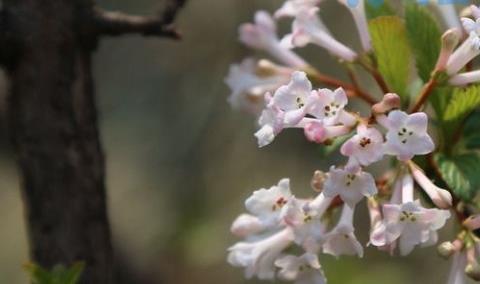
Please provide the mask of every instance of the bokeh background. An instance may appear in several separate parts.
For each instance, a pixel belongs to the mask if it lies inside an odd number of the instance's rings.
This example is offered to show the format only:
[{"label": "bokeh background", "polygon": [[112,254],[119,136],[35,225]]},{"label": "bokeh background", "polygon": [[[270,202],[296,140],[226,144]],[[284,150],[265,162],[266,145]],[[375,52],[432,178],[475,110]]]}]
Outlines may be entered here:
[{"label": "bokeh background", "polygon": [[[325,158],[317,146],[307,143],[299,132],[291,131],[284,133],[269,147],[259,150],[253,136],[255,125],[253,117],[231,109],[226,101],[229,91],[223,82],[229,65],[252,53],[237,42],[237,28],[240,23],[251,20],[255,10],[262,9],[273,11],[281,4],[281,0],[190,0],[177,22],[184,35],[184,41],[177,42],[161,39],[130,36],[103,40],[95,54],[94,63],[102,137],[107,159],[109,209],[118,262],[123,275],[118,282],[136,284],[177,283],[228,284],[258,282],[243,280],[243,271],[226,265],[226,248],[236,241],[229,233],[230,222],[243,210],[243,201],[255,189],[275,184],[281,177],[291,177],[294,192],[305,197],[312,194],[308,184],[314,169],[325,169],[337,157]],[[321,261],[330,284],[371,284],[444,283],[448,273],[449,262],[438,258],[434,247],[415,250],[408,258],[392,257],[368,247],[364,259],[343,257],[338,260],[322,254]],[[17,169],[5,132],[3,118],[0,137],[0,283],[29,283],[21,265],[29,260]],[[347,11],[334,1],[327,1],[321,11],[326,23],[340,40],[356,48],[360,47],[353,23]],[[152,14],[159,5],[159,0],[99,0],[99,6],[140,14]],[[323,72],[346,79],[346,74],[325,51],[308,46],[300,52]],[[356,214],[357,236],[366,244],[368,229],[368,216],[363,208]],[[0,97],[5,98],[6,82],[2,73],[0,79]],[[374,84],[365,77],[362,81],[366,88]],[[0,103],[0,115],[4,114],[5,103]],[[286,21],[281,23],[282,30],[289,26]],[[451,231],[452,224],[443,231]]]}]

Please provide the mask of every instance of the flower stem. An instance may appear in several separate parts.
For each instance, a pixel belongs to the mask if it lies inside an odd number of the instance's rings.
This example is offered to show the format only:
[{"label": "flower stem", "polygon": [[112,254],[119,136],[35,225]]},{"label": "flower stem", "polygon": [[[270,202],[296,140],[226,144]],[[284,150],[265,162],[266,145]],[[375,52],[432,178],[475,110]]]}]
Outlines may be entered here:
[{"label": "flower stem", "polygon": [[411,109],[410,112],[411,113],[419,111],[426,101],[436,86],[437,85],[437,81],[436,81],[434,76],[432,76],[432,78],[426,83],[422,89],[422,90],[415,103]]},{"label": "flower stem", "polygon": [[388,93],[392,93],[391,92],[388,86],[388,85],[379,71],[370,64],[362,60],[358,61],[358,63],[361,66],[367,71],[368,71],[373,78],[377,83],[381,90],[384,94]]},{"label": "flower stem", "polygon": [[324,74],[316,70],[308,70],[307,73],[310,78],[314,81],[330,86],[337,87],[342,87],[346,91],[349,96],[357,97],[363,100],[369,104],[372,105],[376,103],[376,99],[375,99],[370,95],[359,88],[358,86],[347,83]]}]

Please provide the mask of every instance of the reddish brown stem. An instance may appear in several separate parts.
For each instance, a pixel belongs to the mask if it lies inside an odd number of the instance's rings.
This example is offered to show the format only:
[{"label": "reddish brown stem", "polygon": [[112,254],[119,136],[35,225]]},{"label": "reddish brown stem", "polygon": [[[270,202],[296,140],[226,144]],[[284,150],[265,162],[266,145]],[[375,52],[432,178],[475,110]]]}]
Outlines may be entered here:
[{"label": "reddish brown stem", "polygon": [[419,111],[426,101],[434,89],[436,87],[437,83],[435,79],[431,78],[424,86],[417,100],[411,109],[410,112],[411,113]]},{"label": "reddish brown stem", "polygon": [[334,87],[341,87],[345,89],[348,95],[360,98],[369,104],[372,105],[376,103],[376,100],[368,94],[363,91],[359,88],[354,85],[347,83],[316,71],[312,74],[309,74],[313,80],[317,81],[326,85]]}]

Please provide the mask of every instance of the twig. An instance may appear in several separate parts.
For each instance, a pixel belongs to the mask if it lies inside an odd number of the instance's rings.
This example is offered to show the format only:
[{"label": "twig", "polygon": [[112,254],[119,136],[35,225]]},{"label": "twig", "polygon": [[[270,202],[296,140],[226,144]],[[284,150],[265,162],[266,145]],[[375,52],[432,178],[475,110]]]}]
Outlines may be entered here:
[{"label": "twig", "polygon": [[349,95],[357,97],[363,100],[369,104],[372,105],[376,103],[376,100],[356,86],[342,81],[329,76],[319,72],[315,70],[314,72],[308,72],[312,79],[323,84],[334,87],[342,87]]},{"label": "twig", "polygon": [[185,4],[187,0],[168,0],[165,9],[157,15],[151,16],[140,16],[127,14],[122,12],[112,11],[107,11],[97,8],[94,11],[94,15],[96,32],[101,35],[107,35],[114,36],[132,33],[137,33],[146,36],[152,36],[165,37],[175,39],[180,39],[181,37],[180,33],[174,28],[173,23],[179,11]]},{"label": "twig", "polygon": [[432,76],[432,77],[424,86],[417,100],[413,106],[410,111],[410,113],[417,112],[425,103],[437,84],[437,82],[434,78],[434,76]]},{"label": "twig", "polygon": [[367,71],[368,71],[377,83],[380,88],[384,94],[390,93],[391,92],[388,86],[388,85],[381,74],[379,73],[377,69],[362,61],[357,62]]}]

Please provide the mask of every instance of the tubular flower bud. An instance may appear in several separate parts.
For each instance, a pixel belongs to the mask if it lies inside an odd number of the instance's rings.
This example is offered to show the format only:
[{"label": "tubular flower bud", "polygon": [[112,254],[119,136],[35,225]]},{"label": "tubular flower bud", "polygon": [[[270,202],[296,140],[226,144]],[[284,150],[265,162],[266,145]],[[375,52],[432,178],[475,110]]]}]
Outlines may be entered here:
[{"label": "tubular flower bud", "polygon": [[289,66],[296,68],[303,68],[309,65],[305,61],[296,54],[281,44],[277,36],[277,29],[276,24],[270,14],[264,11],[260,11],[255,14],[254,23],[246,23],[240,26],[239,31],[240,37],[240,41],[249,47],[265,51],[269,53],[274,57]]},{"label": "tubular flower bud", "polygon": [[325,26],[318,16],[317,17],[318,7],[307,9],[303,9],[297,14],[292,27],[292,34],[286,35],[284,39],[282,39],[285,45],[290,45],[294,47],[302,47],[310,43],[320,46],[339,58],[348,62],[352,62],[356,60],[358,56],[355,52],[348,47],[338,41],[326,30]]},{"label": "tubular flower bud", "polygon": [[446,67],[448,61],[458,44],[462,35],[461,31],[457,28],[453,28],[448,30],[442,35],[441,42],[441,48],[439,56],[436,64],[435,71],[444,71]]},{"label": "tubular flower bud", "polygon": [[401,103],[400,97],[396,94],[392,93],[387,93],[389,94],[385,94],[381,101],[377,103],[372,106],[372,112],[376,114],[383,114],[400,107]]},{"label": "tubular flower bud", "polygon": [[438,208],[446,209],[452,207],[452,198],[451,194],[447,190],[440,188],[433,184],[431,180],[427,177],[421,169],[412,162],[409,162],[410,169],[415,180]]}]

